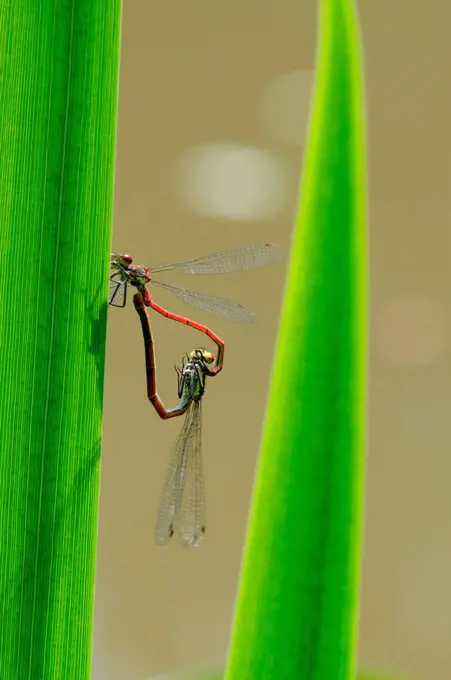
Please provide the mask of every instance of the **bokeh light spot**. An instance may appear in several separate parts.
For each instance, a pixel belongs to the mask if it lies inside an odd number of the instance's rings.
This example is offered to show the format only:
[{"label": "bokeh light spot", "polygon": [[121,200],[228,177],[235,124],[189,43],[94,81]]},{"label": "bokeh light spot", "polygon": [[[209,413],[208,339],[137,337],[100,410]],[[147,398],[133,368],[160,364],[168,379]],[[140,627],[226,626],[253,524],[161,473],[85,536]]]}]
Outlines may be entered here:
[{"label": "bokeh light spot", "polygon": [[282,208],[286,197],[286,174],[284,165],[276,156],[267,150],[224,143],[198,147],[189,151],[181,161],[178,176],[178,187],[183,197],[190,207],[205,216],[245,221],[250,221],[273,218]]}]

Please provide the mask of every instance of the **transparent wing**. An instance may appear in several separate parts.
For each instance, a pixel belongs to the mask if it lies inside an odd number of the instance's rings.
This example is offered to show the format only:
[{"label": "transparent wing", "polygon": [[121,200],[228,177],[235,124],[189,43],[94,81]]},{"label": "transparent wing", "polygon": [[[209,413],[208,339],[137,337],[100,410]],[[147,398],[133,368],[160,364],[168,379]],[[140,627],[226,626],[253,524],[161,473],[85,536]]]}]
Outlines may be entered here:
[{"label": "transparent wing", "polygon": [[114,276],[119,280],[126,281],[129,279],[129,275],[120,262],[119,259],[123,254],[121,253],[110,253],[110,280]]},{"label": "transparent wing", "polygon": [[110,253],[110,266],[113,266],[116,261],[122,256],[122,253],[117,252],[114,252]]},{"label": "transparent wing", "polygon": [[109,289],[109,306],[124,307],[126,302],[126,289],[129,278],[126,271],[118,261],[122,254],[123,253],[110,253],[110,266]]},{"label": "transparent wing", "polygon": [[205,504],[203,471],[201,450],[202,430],[202,400],[192,403],[191,409],[193,414],[188,444],[186,451],[186,463],[184,473],[184,486],[180,498],[180,504],[178,510],[178,530],[181,541],[188,547],[198,547],[205,534]]},{"label": "transparent wing", "polygon": [[120,307],[124,307],[126,303],[126,292],[127,286],[126,282],[122,280],[122,278],[119,273],[111,274],[109,281],[109,291],[108,304],[111,306]]},{"label": "transparent wing", "polygon": [[221,298],[197,291],[192,291],[156,280],[152,280],[152,285],[154,285],[167,289],[183,302],[214,315],[241,323],[253,323],[257,320],[254,313],[240,304]]},{"label": "transparent wing", "polygon": [[193,404],[192,402],[186,413],[183,426],[171,450],[167,471],[158,508],[155,532],[155,539],[158,545],[165,545],[173,535],[178,518],[181,501],[184,490],[189,449],[191,443],[194,418]]},{"label": "transparent wing", "polygon": [[173,263],[165,263],[150,267],[150,274],[154,273],[173,270],[188,274],[200,275],[229,273],[267,266],[283,259],[286,253],[280,245],[268,243],[253,244],[208,255],[193,259],[180,261]]}]

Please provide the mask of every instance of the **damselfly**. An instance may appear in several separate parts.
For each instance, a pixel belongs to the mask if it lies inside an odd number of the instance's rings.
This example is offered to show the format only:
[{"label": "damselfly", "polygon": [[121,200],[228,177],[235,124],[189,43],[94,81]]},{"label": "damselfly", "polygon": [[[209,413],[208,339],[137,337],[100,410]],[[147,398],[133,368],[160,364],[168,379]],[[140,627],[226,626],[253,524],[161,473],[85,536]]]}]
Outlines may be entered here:
[{"label": "damselfly", "polygon": [[217,316],[224,317],[237,322],[251,323],[255,321],[254,313],[237,303],[205,293],[192,291],[157,280],[153,277],[154,273],[166,272],[170,270],[193,275],[221,274],[247,270],[267,266],[281,260],[285,254],[284,250],[278,245],[267,243],[259,243],[207,255],[194,259],[157,265],[149,268],[139,265],[133,265],[133,257],[124,253],[112,253],[110,260],[109,306],[124,307],[126,303],[128,286],[131,285],[143,294],[145,304],[164,316],[197,328],[199,324],[184,317],[173,314],[153,301],[148,291],[148,285],[151,284],[168,290],[185,303]]},{"label": "damselfly", "polygon": [[[161,418],[167,419],[183,415],[188,407],[189,403],[180,402],[178,406],[167,410],[157,392],[155,348],[148,315],[141,293],[136,293],[133,298],[134,305],[140,319],[142,330],[144,343],[147,386],[147,392],[148,398]],[[194,327],[204,333],[216,344],[218,349],[216,359],[216,363],[214,355],[204,350],[204,374],[212,377],[218,374],[222,370],[224,357],[224,341],[207,327],[197,323]],[[175,320],[184,320],[185,318],[174,314]],[[189,325],[194,325],[189,319]],[[207,365],[215,362],[214,366]]]},{"label": "damselfly", "polygon": [[156,370],[154,344],[148,316],[141,294],[134,294],[134,304],[142,325],[145,350],[148,397],[160,416],[165,419],[185,415],[183,426],[171,450],[167,472],[159,504],[155,532],[156,542],[160,545],[165,545],[177,529],[182,543],[190,547],[198,546],[205,534],[205,505],[203,467],[201,451],[202,437],[202,401],[205,391],[206,376],[213,377],[221,371],[225,344],[211,332],[206,333],[216,342],[218,349],[216,361],[213,354],[202,348],[196,348],[182,360],[182,366],[177,368],[179,405],[167,410],[157,393],[156,384]]}]

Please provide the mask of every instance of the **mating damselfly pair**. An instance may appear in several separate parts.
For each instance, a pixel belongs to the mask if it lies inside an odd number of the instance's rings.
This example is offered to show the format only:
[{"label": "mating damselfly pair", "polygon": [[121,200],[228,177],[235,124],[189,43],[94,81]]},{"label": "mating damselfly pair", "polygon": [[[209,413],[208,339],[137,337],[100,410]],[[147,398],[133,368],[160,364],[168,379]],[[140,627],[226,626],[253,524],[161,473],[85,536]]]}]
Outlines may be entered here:
[{"label": "mating damselfly pair", "polygon": [[[133,264],[133,258],[127,253],[111,253],[110,265],[109,306],[125,308],[129,286],[136,290],[133,299],[135,309],[140,319],[144,343],[147,387],[147,396],[161,418],[168,419],[184,415],[184,424],[173,446],[159,504],[154,538],[160,546],[166,544],[177,529],[183,544],[191,547],[199,545],[205,533],[205,503],[203,470],[201,450],[202,436],[202,401],[205,391],[206,378],[215,376],[223,369],[224,341],[209,328],[187,317],[172,313],[155,302],[149,292],[149,285],[164,288],[186,303],[211,314],[239,322],[250,323],[255,322],[255,315],[240,304],[202,292],[189,290],[154,279],[153,274],[171,271],[194,275],[220,274],[237,272],[271,265],[284,257],[284,251],[280,246],[269,243],[259,243],[203,256],[198,258],[148,267]],[[181,367],[176,367],[177,375],[179,404],[167,410],[157,392],[155,348],[147,309],[152,309],[167,318],[189,326],[207,335],[217,346],[216,356],[199,346],[184,357]]]}]

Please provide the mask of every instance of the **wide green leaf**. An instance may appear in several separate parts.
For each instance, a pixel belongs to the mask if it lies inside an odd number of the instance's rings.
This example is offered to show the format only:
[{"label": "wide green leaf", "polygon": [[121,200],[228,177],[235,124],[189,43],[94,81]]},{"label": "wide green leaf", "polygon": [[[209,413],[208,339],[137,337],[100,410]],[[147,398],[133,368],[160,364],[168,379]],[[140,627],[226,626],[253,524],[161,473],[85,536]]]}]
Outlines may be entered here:
[{"label": "wide green leaf", "polygon": [[81,680],[89,678],[93,611],[106,324],[106,298],[112,222],[121,4],[120,0],[13,0],[0,6],[1,105],[0,148],[2,175],[0,186],[0,365],[2,380],[0,403],[0,678],[7,680]]}]

